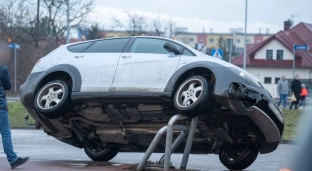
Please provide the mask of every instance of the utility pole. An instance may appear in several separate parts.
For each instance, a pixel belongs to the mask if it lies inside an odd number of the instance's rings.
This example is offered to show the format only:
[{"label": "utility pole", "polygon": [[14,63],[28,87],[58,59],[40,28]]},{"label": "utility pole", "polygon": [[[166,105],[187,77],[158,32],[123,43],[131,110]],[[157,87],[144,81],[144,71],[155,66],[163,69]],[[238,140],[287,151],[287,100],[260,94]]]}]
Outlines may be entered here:
[{"label": "utility pole", "polygon": [[38,33],[36,33],[38,37],[39,31],[39,18],[40,4],[40,0],[37,0],[37,10],[36,23],[36,31]]},{"label": "utility pole", "polygon": [[246,41],[247,26],[247,0],[245,0],[246,4],[245,2],[245,27],[244,42],[244,50],[243,65],[243,69],[246,70],[246,45],[247,39]]},{"label": "utility pole", "polygon": [[69,0],[66,0],[67,6],[67,31],[66,42],[67,44],[70,43],[69,39],[70,31],[70,27],[69,12]]}]

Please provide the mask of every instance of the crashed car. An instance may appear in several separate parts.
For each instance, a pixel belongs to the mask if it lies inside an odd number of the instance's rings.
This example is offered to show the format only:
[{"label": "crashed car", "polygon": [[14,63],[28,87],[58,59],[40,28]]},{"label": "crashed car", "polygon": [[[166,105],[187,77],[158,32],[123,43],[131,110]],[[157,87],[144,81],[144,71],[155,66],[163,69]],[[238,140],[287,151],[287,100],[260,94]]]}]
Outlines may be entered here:
[{"label": "crashed car", "polygon": [[[29,113],[47,134],[65,143],[84,149],[86,154],[94,161],[108,161],[115,157],[118,152],[145,152],[158,130],[167,124],[169,120],[173,115],[181,113],[189,117],[199,116],[191,153],[205,153],[218,154],[223,165],[230,169],[244,169],[251,165],[257,157],[258,153],[264,154],[274,151],[281,140],[284,126],[284,118],[282,113],[267,90],[249,73],[227,62],[204,54],[180,42],[170,39],[155,37],[139,37],[109,38],[62,45],[44,57],[38,60],[26,81],[20,88],[21,101]],[[155,152],[164,152],[165,146],[165,137],[157,147]],[[185,141],[175,150],[182,153]],[[187,125],[189,121],[182,122]]]}]

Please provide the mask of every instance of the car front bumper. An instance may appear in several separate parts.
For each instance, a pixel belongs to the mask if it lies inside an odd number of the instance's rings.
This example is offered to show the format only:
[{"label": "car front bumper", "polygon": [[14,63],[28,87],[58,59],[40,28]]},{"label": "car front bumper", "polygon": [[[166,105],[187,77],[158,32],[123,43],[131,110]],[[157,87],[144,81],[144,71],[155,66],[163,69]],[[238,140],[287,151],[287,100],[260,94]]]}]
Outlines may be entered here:
[{"label": "car front bumper", "polygon": [[237,79],[238,82],[234,82],[228,83],[229,87],[228,90],[221,95],[215,94],[215,97],[220,104],[225,107],[232,110],[237,115],[244,115],[249,117],[257,126],[263,134],[265,139],[265,143],[260,149],[260,153],[268,153],[274,151],[277,147],[282,138],[284,127],[284,117],[282,111],[278,107],[269,93],[264,88],[254,84],[243,79]]}]

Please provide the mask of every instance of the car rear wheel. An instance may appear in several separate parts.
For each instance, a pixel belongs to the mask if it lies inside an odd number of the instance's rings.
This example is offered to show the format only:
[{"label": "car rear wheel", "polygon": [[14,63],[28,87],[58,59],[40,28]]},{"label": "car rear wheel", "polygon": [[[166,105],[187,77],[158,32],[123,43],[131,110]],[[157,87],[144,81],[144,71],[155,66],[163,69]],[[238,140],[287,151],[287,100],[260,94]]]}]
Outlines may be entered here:
[{"label": "car rear wheel", "polygon": [[84,150],[88,157],[94,161],[108,161],[112,159],[118,154],[118,150],[114,148],[104,148],[104,149],[97,147],[98,148],[89,147],[85,147]]},{"label": "car rear wheel", "polygon": [[37,93],[36,93],[34,105],[35,104],[36,111],[44,117],[48,119],[55,119],[60,117],[66,113],[69,110],[70,106],[70,91],[68,85],[64,82],[59,80],[55,80],[48,83],[41,87]]},{"label": "car rear wheel", "polygon": [[223,146],[221,147],[219,155],[219,158],[222,164],[226,167],[231,170],[241,170],[245,169],[251,165],[254,162],[258,155],[259,151],[257,147],[258,146],[252,145],[253,146],[244,145],[240,145],[242,146],[237,146],[229,149],[229,147]]},{"label": "car rear wheel", "polygon": [[192,76],[186,80],[180,85],[175,94],[174,100],[174,104],[177,110],[181,111],[184,114],[190,117],[194,117],[200,115],[204,113],[208,110],[210,106],[209,103],[211,99],[211,95],[212,87],[211,85],[204,77],[200,76]]}]

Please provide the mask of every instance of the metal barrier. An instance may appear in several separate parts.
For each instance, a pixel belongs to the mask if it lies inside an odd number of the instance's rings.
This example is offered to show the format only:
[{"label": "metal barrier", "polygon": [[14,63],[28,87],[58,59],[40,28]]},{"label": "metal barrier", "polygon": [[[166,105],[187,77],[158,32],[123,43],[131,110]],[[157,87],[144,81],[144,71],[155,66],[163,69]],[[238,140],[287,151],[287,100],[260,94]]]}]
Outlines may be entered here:
[{"label": "metal barrier", "polygon": [[[178,114],[172,117],[169,121],[167,126],[162,127],[157,133],[154,138],[143,157],[142,158],[139,164],[138,163],[137,171],[142,171],[146,165],[148,160],[155,149],[161,138],[163,134],[167,131],[166,138],[166,143],[164,159],[164,162],[162,157],[159,163],[164,165],[163,166],[163,170],[165,171],[169,170],[171,165],[170,161],[171,159],[171,155],[181,143],[186,136],[187,135],[188,135],[187,140],[184,151],[182,160],[180,165],[181,169],[185,169],[186,168],[189,157],[196,128],[198,120],[198,116],[193,118],[189,129],[185,126],[181,125],[174,125],[177,121],[181,120],[190,119],[184,115]],[[181,132],[174,142],[175,143],[172,143],[173,137],[173,131],[175,130],[181,130]]]}]

